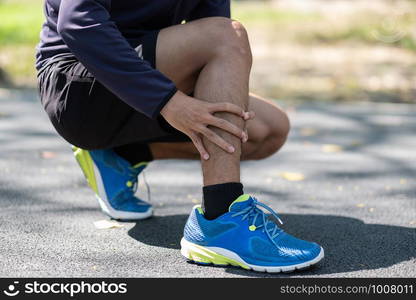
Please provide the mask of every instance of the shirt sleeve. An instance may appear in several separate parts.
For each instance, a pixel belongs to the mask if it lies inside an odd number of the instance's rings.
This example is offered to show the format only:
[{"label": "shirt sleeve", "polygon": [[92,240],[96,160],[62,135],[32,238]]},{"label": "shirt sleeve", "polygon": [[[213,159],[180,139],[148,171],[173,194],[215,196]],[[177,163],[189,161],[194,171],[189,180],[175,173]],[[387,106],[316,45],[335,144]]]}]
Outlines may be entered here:
[{"label": "shirt sleeve", "polygon": [[122,35],[115,23],[111,20],[109,10],[112,0],[61,0],[58,21],[58,32],[70,50],[75,56],[97,80],[122,100],[133,108],[151,118],[156,119],[163,107],[177,91],[175,84],[147,62],[139,58],[138,54]]},{"label": "shirt sleeve", "polygon": [[190,18],[186,21],[190,21],[202,18],[208,17],[212,17],[217,16],[230,18],[230,0],[202,0],[192,12],[191,11]]}]

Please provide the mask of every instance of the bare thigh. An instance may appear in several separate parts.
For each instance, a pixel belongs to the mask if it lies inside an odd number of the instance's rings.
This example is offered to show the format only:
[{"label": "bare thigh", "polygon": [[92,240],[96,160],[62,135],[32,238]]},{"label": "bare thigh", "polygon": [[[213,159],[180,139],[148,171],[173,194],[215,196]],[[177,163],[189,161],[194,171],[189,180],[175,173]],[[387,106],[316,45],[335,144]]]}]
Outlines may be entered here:
[{"label": "bare thigh", "polygon": [[225,30],[232,34],[234,30],[232,27],[232,21],[228,19],[219,17],[211,17],[193,21],[188,23],[172,26],[161,30],[158,36],[156,51],[156,68],[160,71],[175,83],[179,90],[187,94],[192,93],[199,73],[205,65],[215,54],[217,49],[221,47],[223,36],[217,33]]}]

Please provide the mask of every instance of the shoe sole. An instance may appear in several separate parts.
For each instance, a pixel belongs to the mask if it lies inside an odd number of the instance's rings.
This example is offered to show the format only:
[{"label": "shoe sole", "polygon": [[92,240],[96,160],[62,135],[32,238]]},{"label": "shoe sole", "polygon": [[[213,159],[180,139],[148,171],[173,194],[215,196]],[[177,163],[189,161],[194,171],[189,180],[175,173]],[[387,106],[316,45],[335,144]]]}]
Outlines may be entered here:
[{"label": "shoe sole", "polygon": [[151,207],[148,211],[140,213],[126,212],[116,210],[112,208],[108,200],[102,180],[100,173],[91,156],[88,151],[73,146],[72,148],[75,157],[80,167],[83,172],[88,184],[94,191],[99,204],[103,212],[107,215],[113,219],[118,220],[140,220],[148,218],[153,215],[153,210]]},{"label": "shoe sole", "polygon": [[274,266],[270,267],[248,264],[235,253],[226,249],[214,247],[203,247],[190,242],[182,238],[181,243],[181,254],[189,260],[195,263],[203,265],[227,266],[231,265],[232,266],[240,267],[247,270],[251,270],[259,272],[276,273],[284,272],[285,273],[289,273],[298,270],[306,269],[317,263],[324,258],[324,251],[322,247],[318,256],[311,260],[303,263],[286,266]]}]

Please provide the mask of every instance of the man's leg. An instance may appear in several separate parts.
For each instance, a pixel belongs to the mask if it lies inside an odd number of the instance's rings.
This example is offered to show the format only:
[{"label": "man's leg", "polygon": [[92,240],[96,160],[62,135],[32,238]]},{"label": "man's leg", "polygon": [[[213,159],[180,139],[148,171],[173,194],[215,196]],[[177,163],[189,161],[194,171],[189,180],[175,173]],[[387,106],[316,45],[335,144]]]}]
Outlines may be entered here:
[{"label": "man's leg", "polygon": [[[224,18],[215,17],[198,20],[187,24],[170,27],[161,31],[158,38],[156,57],[156,65],[159,70],[176,83],[179,89],[185,92],[193,92],[196,99],[212,102],[227,102],[235,104],[246,110],[248,103],[248,84],[251,65],[251,53],[247,35],[241,23]],[[204,205],[207,211],[207,216],[213,218],[226,211],[230,203],[237,197],[242,194],[242,186],[240,180],[241,141],[237,138],[220,130],[214,129],[217,134],[222,137],[232,145],[232,153],[227,153],[204,137],[203,142],[210,156],[208,161],[202,160],[202,167],[204,182]],[[240,118],[222,112],[219,116],[239,127],[244,128],[244,121]]]},{"label": "man's leg", "polygon": [[[229,35],[228,37],[229,41],[225,48],[219,47],[213,57],[203,68],[199,74],[195,87],[194,94],[196,98],[210,102],[229,102],[240,106],[246,111],[248,107],[249,77],[251,66],[251,52],[248,40],[247,34],[241,24],[233,21],[231,24],[224,24],[227,28],[232,27],[232,29],[228,29]],[[240,182],[240,172],[241,140],[235,136],[218,129],[214,129],[217,133],[231,144],[233,148],[234,153],[227,153],[214,144],[203,138],[204,144],[212,159],[202,161],[202,166],[204,181],[204,186],[226,183],[227,182]],[[224,113],[217,113],[218,116],[233,123],[239,127],[244,129],[244,121],[237,116]],[[224,41],[216,41],[220,43]]]},{"label": "man's leg", "polygon": [[[192,211],[184,229],[184,236],[181,241],[181,254],[196,263],[223,265],[229,264],[259,271],[275,272],[290,271],[307,267],[320,261],[323,256],[323,249],[317,244],[297,239],[286,233],[273,222],[268,217],[260,207],[269,210],[278,220],[278,215],[268,206],[247,195],[242,195],[235,200],[218,197],[217,202],[233,202],[219,218],[207,217],[207,213],[197,206]],[[210,102],[229,102],[238,105],[246,110],[248,103],[248,78],[251,62],[251,58],[246,34],[241,25],[222,18],[209,18],[163,30],[159,37],[157,56],[157,67],[175,82],[183,92],[194,92],[195,97]],[[218,148],[204,138],[205,146],[210,154],[210,160],[202,163],[205,187],[213,187],[223,184],[239,183],[240,176],[241,142],[223,132],[215,131],[233,145],[234,151],[230,154]],[[243,122],[228,115],[220,115],[242,129]],[[249,131],[262,133],[261,123],[254,123],[258,128],[252,127]],[[256,156],[256,150],[252,149],[248,155]],[[204,191],[204,205],[206,200]]]}]

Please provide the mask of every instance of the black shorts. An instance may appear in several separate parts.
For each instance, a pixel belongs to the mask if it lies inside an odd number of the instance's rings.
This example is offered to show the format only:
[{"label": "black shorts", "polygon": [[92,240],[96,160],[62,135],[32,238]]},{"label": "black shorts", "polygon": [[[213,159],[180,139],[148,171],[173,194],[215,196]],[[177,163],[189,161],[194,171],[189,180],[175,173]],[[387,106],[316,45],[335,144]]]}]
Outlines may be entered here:
[{"label": "black shorts", "polygon": [[[172,142],[189,142],[190,140],[186,135],[170,126],[161,116],[156,120],[151,119],[129,106],[96,80],[80,62],[71,54],[59,54],[49,59],[39,71],[38,76],[38,86],[42,104],[57,132],[67,141],[71,144],[87,150],[112,148],[133,143]],[[156,47],[158,31],[152,31],[137,40],[135,47],[141,57],[148,62],[155,68]]]}]

